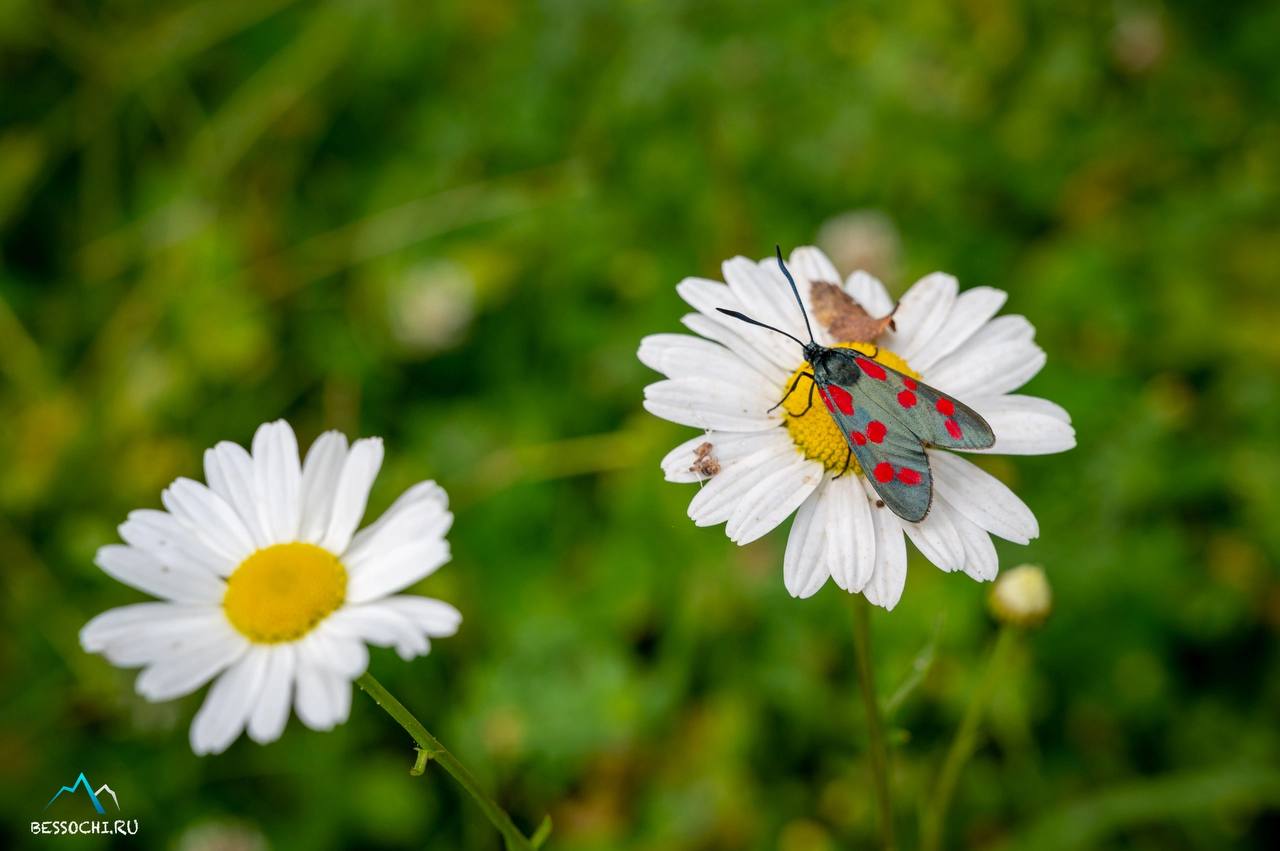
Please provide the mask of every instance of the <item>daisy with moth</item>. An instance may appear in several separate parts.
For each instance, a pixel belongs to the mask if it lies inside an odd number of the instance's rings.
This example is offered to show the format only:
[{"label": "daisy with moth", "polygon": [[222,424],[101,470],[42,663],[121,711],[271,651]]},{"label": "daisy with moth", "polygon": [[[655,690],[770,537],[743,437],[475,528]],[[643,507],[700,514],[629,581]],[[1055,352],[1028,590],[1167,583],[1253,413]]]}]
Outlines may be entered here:
[{"label": "daisy with moth", "polygon": [[801,371],[778,408],[798,389],[802,379],[809,379],[809,394],[804,410],[791,416],[802,416],[812,409],[815,388],[846,440],[849,450],[838,478],[846,473],[854,453],[880,499],[876,507],[887,506],[904,521],[919,522],[928,514],[933,494],[932,479],[925,451],[926,445],[950,448],[985,449],[995,444],[991,428],[981,416],[959,401],[892,368],[876,362],[878,349],[867,356],[849,349],[824,346],[816,342],[795,281],[784,264],[779,247],[776,260],[798,303],[810,338],[807,343],[781,330],[733,310],[718,308],[725,315],[779,333],[799,344],[812,372]]},{"label": "daisy with moth", "polygon": [[[800,248],[791,255],[794,290],[779,256],[757,263],[740,257],[724,263],[725,283],[687,278],[677,290],[698,311],[683,320],[698,336],[662,334],[645,338],[639,358],[668,377],[646,388],[646,408],[657,415],[704,431],[674,450],[661,462],[668,480],[705,483],[688,509],[697,525],[726,524],[726,533],[740,545],[755,540],[795,513],[784,560],[784,582],[793,596],[810,597],[831,577],[845,590],[862,593],[872,602],[891,609],[901,596],[906,571],[905,535],[940,568],[989,581],[998,569],[990,533],[1024,544],[1039,533],[1033,514],[1004,484],[946,449],[1031,454],[1062,451],[1075,444],[1068,414],[1049,401],[1012,393],[1042,367],[1045,355],[1033,342],[1034,330],[1022,316],[996,316],[1005,293],[982,286],[960,294],[955,278],[937,273],[919,281],[895,307],[878,280],[857,272],[842,284],[831,262],[816,248]],[[693,448],[710,442],[718,462],[716,475],[704,475],[694,464]]]}]

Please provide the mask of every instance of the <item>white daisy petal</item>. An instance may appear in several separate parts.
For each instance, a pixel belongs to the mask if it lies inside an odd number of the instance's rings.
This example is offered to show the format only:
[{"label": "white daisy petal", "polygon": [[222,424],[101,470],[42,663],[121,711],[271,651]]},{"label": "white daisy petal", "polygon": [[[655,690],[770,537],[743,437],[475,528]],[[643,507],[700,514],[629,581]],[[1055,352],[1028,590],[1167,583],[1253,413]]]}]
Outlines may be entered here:
[{"label": "white daisy petal", "polygon": [[903,530],[922,555],[945,572],[951,572],[963,569],[965,562],[965,548],[959,534],[955,528],[950,505],[936,499],[924,520],[917,523],[902,522]]},{"label": "white daisy petal", "polygon": [[935,506],[940,505],[945,506],[953,527],[960,539],[964,548],[965,560],[962,569],[966,575],[979,582],[994,580],[998,571],[998,556],[989,534],[960,513],[957,509],[943,498],[935,494]]},{"label": "white daisy petal", "polygon": [[254,647],[216,680],[207,695],[190,728],[190,743],[194,752],[199,755],[222,752],[237,738],[247,723],[262,690],[268,654],[263,648]]},{"label": "white daisy petal", "polygon": [[955,300],[954,306],[946,320],[933,336],[911,358],[911,366],[922,374],[962,345],[998,312],[1007,299],[1007,294],[1000,290],[988,287],[975,287],[960,294]]},{"label": "white daisy petal", "polygon": [[826,554],[828,568],[837,585],[847,591],[856,593],[863,589],[874,573],[876,554],[876,533],[872,518],[872,508],[864,490],[858,483],[859,476],[846,474],[828,480],[822,487],[823,499],[827,501],[829,524]]},{"label": "white daisy petal", "polygon": [[814,461],[802,461],[798,464],[789,464],[762,479],[738,501],[727,522],[726,535],[741,546],[754,541],[778,526],[816,489],[823,476],[823,465]]},{"label": "white daisy petal", "polygon": [[969,405],[985,417],[1004,414],[1036,414],[1051,417],[1069,425],[1072,421],[1071,416],[1064,408],[1049,400],[1042,398],[1022,395],[1006,394],[1007,395],[970,397],[965,400]]},{"label": "white daisy petal", "polygon": [[343,556],[344,563],[351,569],[359,570],[365,561],[371,558],[376,559],[380,551],[384,552],[419,541],[427,537],[442,537],[451,528],[452,516],[448,511],[448,498],[444,490],[432,480],[417,483],[407,490],[373,523],[355,535]]},{"label": "white daisy petal", "polygon": [[[874,572],[862,591],[869,602],[889,610],[894,609],[904,590],[907,567],[905,540],[900,520],[888,508],[873,508],[871,512],[875,531],[875,545],[876,555]],[[866,479],[861,478],[868,499],[874,502],[878,497]]]},{"label": "white daisy petal", "polygon": [[748,385],[757,382],[771,387],[760,373],[723,346],[701,338],[683,334],[655,334],[643,338],[637,355],[642,363],[670,378],[708,378]]},{"label": "white daisy petal", "polygon": [[798,278],[802,278],[811,283],[816,282],[832,283],[839,286],[841,281],[840,275],[826,254],[816,247],[812,246],[802,246],[793,250],[788,261],[789,270]]},{"label": "white daisy petal", "polygon": [[755,431],[772,428],[778,425],[780,415],[765,413],[777,402],[755,388],[750,393],[729,382],[713,379],[688,378],[656,382],[645,387],[644,407],[652,414],[679,424],[706,429],[717,429],[729,431]]},{"label": "white daisy petal", "polygon": [[401,589],[425,577],[449,560],[449,545],[443,539],[452,522],[443,490],[433,482],[424,482],[409,490],[375,523],[355,536],[343,559],[349,571],[348,601],[357,604],[369,601]]},{"label": "white daisy petal", "polygon": [[[799,339],[807,339],[803,316],[789,285],[776,266],[776,261],[770,260],[759,263],[744,257],[736,257],[722,263],[722,274],[731,291],[743,306],[743,313],[750,317],[767,323]],[[786,339],[774,334],[780,339]]]},{"label": "white daisy petal", "polygon": [[743,498],[764,478],[786,467],[802,467],[806,462],[796,451],[782,429],[771,432],[777,436],[770,444],[734,464],[725,467],[705,484],[694,497],[688,508],[688,514],[698,526],[718,525],[729,520],[738,501]]},{"label": "white daisy petal", "polygon": [[[779,364],[761,352],[760,348],[747,340],[732,327],[699,313],[691,313],[684,316],[681,321],[685,326],[701,336],[719,343],[729,350],[760,374],[766,386],[780,389],[790,375],[790,370]],[[739,322],[735,325],[747,328],[751,327]],[[798,361],[793,357],[793,366],[798,365]]]},{"label": "white daisy petal", "polygon": [[190,531],[209,548],[226,558],[225,566],[228,571],[243,561],[256,547],[244,523],[227,502],[203,484],[184,478],[179,478],[161,494],[162,504]]},{"label": "white daisy petal", "polygon": [[220,610],[205,606],[192,606],[169,603],[147,602],[115,608],[96,616],[83,627],[80,634],[81,645],[87,652],[103,654],[111,664],[123,667],[134,667],[147,664],[169,655],[171,647],[181,647],[198,642],[227,623]]},{"label": "white daisy petal", "polygon": [[1073,448],[1076,444],[1075,432],[1065,411],[1048,401],[1024,396],[1003,396],[992,399],[977,399],[972,406],[985,418],[995,434],[996,440],[993,446],[984,450],[964,450],[985,454],[1032,455],[1057,453]]},{"label": "white daisy petal", "polygon": [[448,637],[456,633],[462,621],[462,615],[456,608],[445,602],[430,598],[406,595],[399,595],[386,598],[378,602],[379,606],[386,607],[408,619],[425,635],[433,638]]},{"label": "white daisy petal", "polygon": [[450,560],[450,549],[447,543],[439,540],[428,540],[417,544],[405,546],[389,552],[380,554],[371,566],[352,573],[348,588],[348,603],[355,604],[369,602],[405,588],[432,574]]},{"label": "white daisy petal", "polygon": [[336,675],[329,675],[325,677],[325,682],[329,692],[329,698],[333,713],[333,717],[336,724],[345,723],[348,719],[351,705],[352,685],[347,679]]},{"label": "white daisy petal", "polygon": [[365,511],[368,496],[383,459],[383,445],[380,438],[368,438],[355,441],[345,460],[337,481],[332,510],[327,530],[319,545],[338,555],[345,551]]},{"label": "white daisy petal", "polygon": [[994,343],[978,347],[964,346],[959,352],[924,375],[925,382],[961,399],[973,395],[993,396],[1013,391],[1034,377],[1045,364],[1046,358],[1045,352],[1029,340]]},{"label": "white daisy petal", "polygon": [[340,708],[337,701],[335,692],[330,687],[330,682],[336,675],[324,667],[304,658],[299,658],[295,678],[294,709],[300,720],[312,730],[325,731],[332,729],[338,722]]},{"label": "white daisy petal", "polygon": [[943,326],[950,315],[958,293],[958,282],[953,276],[941,273],[933,273],[921,279],[906,292],[901,299],[894,315],[896,330],[887,335],[886,343],[893,351],[909,361],[929,343]]},{"label": "white daisy petal", "polygon": [[204,467],[208,486],[230,506],[241,520],[253,541],[255,548],[261,548],[271,543],[270,537],[259,516],[258,497],[255,489],[253,460],[248,452],[238,444],[228,441],[222,441],[204,452]]},{"label": "white daisy petal", "polygon": [[301,472],[297,442],[292,428],[283,420],[261,425],[254,435],[252,452],[255,488],[260,519],[271,544],[297,540],[301,507]]},{"label": "white daisy petal", "polygon": [[224,621],[210,632],[190,633],[166,642],[166,652],[146,668],[136,680],[135,689],[139,695],[152,702],[166,701],[187,695],[205,684],[241,658],[249,649],[249,642],[236,632]]},{"label": "white daisy petal", "polygon": [[697,450],[704,444],[710,444],[709,457],[715,460],[722,470],[737,463],[741,460],[770,445],[778,446],[782,443],[775,429],[755,432],[732,432],[710,431],[682,443],[669,452],[660,463],[667,481],[676,482],[689,482],[702,481],[712,477],[691,468],[698,459]]},{"label": "white daisy petal", "polygon": [[148,553],[162,563],[184,572],[195,574],[204,572],[214,576],[226,575],[233,566],[228,566],[224,557],[213,551],[172,515],[167,512],[150,509],[141,509],[130,512],[126,521],[118,527],[119,534],[126,543]]},{"label": "white daisy petal", "polygon": [[377,646],[392,646],[402,658],[407,660],[428,653],[429,641],[414,621],[394,608],[375,602],[361,605],[347,606],[332,616],[333,628],[342,634],[359,637],[368,643]]},{"label": "white daisy petal", "polygon": [[979,329],[964,344],[964,348],[979,348],[989,345],[1012,342],[1030,342],[1034,340],[1035,332],[1034,326],[1023,315],[1011,314],[994,318]]},{"label": "white daisy petal", "polygon": [[846,291],[873,317],[881,317],[891,312],[894,308],[894,304],[883,284],[875,277],[864,271],[859,270],[850,275],[845,284]]},{"label": "white daisy petal", "polygon": [[261,693],[248,720],[248,733],[251,739],[262,745],[279,739],[286,725],[292,700],[294,674],[296,666],[296,650],[292,644],[278,644],[269,648]]},{"label": "white daisy petal", "polygon": [[151,595],[181,603],[219,603],[225,591],[225,584],[214,574],[206,570],[190,571],[163,563],[144,550],[124,545],[109,545],[99,548],[94,561],[106,573],[121,582]]},{"label": "white daisy petal", "polygon": [[1004,483],[963,458],[947,452],[931,451],[929,457],[934,476],[935,491],[946,499],[958,512],[989,532],[1016,543],[1025,544],[1039,535],[1038,524],[1033,513]]},{"label": "white daisy petal", "polygon": [[[788,371],[796,365],[796,345],[777,333],[745,323],[718,312],[719,307],[751,315],[749,310],[725,284],[697,278],[686,278],[677,287],[677,291],[685,301],[705,316],[733,330],[758,351],[768,356],[771,361]],[[775,324],[769,319],[759,319],[770,324]]]},{"label": "white daisy petal", "polygon": [[337,431],[328,431],[319,436],[309,449],[303,462],[300,492],[302,507],[299,535],[301,541],[319,544],[327,531],[338,484],[348,453],[348,442],[346,436]]},{"label": "white daisy petal", "polygon": [[820,489],[811,494],[799,507],[789,532],[784,557],[784,585],[793,598],[806,598],[816,593],[822,586],[830,575],[823,557],[826,533],[828,528],[826,521],[826,503]]},{"label": "white daisy petal", "polygon": [[369,657],[366,645],[361,640],[333,627],[331,621],[327,620],[298,642],[300,658],[310,659],[313,663],[351,679],[356,678],[367,669]]}]

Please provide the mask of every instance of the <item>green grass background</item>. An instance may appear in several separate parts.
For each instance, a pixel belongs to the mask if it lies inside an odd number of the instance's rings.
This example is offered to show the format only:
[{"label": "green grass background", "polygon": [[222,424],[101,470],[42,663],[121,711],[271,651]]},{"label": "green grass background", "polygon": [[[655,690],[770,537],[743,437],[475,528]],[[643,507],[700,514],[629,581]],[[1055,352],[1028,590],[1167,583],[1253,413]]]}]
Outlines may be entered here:
[{"label": "green grass background", "polygon": [[[680,277],[717,275],[721,258],[811,242],[833,215],[870,209],[892,224],[900,246],[875,240],[893,293],[935,268],[1002,289],[1037,326],[1050,363],[1026,390],[1060,401],[1074,415],[1080,446],[1066,455],[984,461],[1037,512],[1042,536],[1026,548],[1000,543],[1001,564],[1043,563],[1057,595],[1053,618],[1017,646],[958,792],[947,836],[950,847],[990,849],[1209,849],[1270,847],[1280,827],[1280,582],[1280,298],[1280,5],[1258,2],[952,3],[374,2],[7,2],[0,5],[0,646],[0,839],[6,847],[59,845],[28,834],[50,792],[82,771],[115,789],[147,848],[498,848],[498,837],[441,771],[410,778],[410,741],[359,693],[348,725],[324,735],[291,723],[281,742],[196,759],[185,742],[199,696],[153,707],[132,694],[132,676],[80,651],[76,631],[96,612],[141,599],[91,564],[130,508],[151,507],[174,476],[200,474],[200,451],[220,438],[247,442],[258,422],[286,416],[306,443],[326,427],[386,437],[389,457],[371,499],[375,513],[411,482],[434,476],[455,501],[454,561],[415,590],[453,601],[466,615],[461,633],[411,665],[378,650],[371,667],[529,828],[550,811],[555,849],[834,849],[870,847],[875,819],[851,645],[850,601],[831,585],[809,601],[790,600],[780,579],[784,529],[742,550],[684,517],[692,488],[663,482],[656,461],[689,431],[647,416],[639,403],[650,374],[633,356],[643,334],[678,330]],[[930,645],[934,664],[891,719],[899,833],[913,846],[917,813],[994,636],[982,586],[913,558],[902,604],[872,618],[881,693],[889,695]]]}]

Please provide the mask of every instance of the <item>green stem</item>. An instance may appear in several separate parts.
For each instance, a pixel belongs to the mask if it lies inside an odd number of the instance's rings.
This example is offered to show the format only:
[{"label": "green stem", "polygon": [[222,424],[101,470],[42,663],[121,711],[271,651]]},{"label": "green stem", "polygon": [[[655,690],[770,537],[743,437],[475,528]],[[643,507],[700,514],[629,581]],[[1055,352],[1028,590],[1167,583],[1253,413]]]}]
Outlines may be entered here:
[{"label": "green stem", "polygon": [[428,760],[435,760],[467,791],[501,835],[508,851],[532,851],[542,844],[549,832],[549,820],[545,820],[536,835],[539,839],[536,843],[527,838],[515,825],[507,813],[483,792],[475,778],[422,724],[419,720],[392,695],[370,673],[366,672],[356,680],[357,684],[411,736],[417,745],[418,755],[411,773],[421,774]]},{"label": "green stem", "polygon": [[921,815],[921,851],[936,851],[940,846],[943,828],[951,799],[963,768],[974,751],[979,725],[992,692],[1005,654],[1016,633],[1015,627],[1004,625],[1001,629],[990,651],[982,677],[971,695],[959,727],[947,753],[932,795]]},{"label": "green stem", "polygon": [[891,851],[895,848],[893,811],[890,787],[890,772],[888,751],[878,699],[876,693],[870,647],[869,603],[859,595],[854,600],[854,625],[857,665],[859,672],[859,681],[865,709],[873,781],[879,812],[879,825],[884,851]]}]

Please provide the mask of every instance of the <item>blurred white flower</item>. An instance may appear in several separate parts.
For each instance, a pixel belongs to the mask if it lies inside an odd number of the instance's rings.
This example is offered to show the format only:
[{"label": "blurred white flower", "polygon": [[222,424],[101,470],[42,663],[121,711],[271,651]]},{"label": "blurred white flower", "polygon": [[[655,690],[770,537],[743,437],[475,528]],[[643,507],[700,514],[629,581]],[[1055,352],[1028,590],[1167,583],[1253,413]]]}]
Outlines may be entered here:
[{"label": "blurred white flower", "polygon": [[[669,481],[704,483],[688,509],[697,526],[726,524],[726,534],[740,546],[760,538],[795,513],[784,558],[784,582],[791,595],[808,598],[831,577],[840,587],[891,610],[902,594],[906,573],[905,533],[925,556],[945,571],[961,571],[980,581],[994,580],[999,566],[990,534],[1023,544],[1039,534],[1032,511],[1001,481],[956,454],[929,447],[927,455],[933,478],[933,503],[922,521],[909,523],[886,508],[855,463],[844,476],[850,446],[822,404],[803,410],[803,393],[778,406],[806,364],[795,341],[718,313],[717,307],[739,311],[798,337],[808,336],[791,292],[773,257],[758,263],[739,256],[723,263],[725,283],[688,277],[676,289],[697,312],[684,316],[684,324],[698,335],[660,334],[644,338],[639,359],[668,378],[645,389],[645,409],[665,419],[704,430],[669,453],[660,463]],[[996,436],[990,453],[1037,454],[1065,451],[1076,444],[1068,413],[1050,401],[1011,393],[1040,371],[1046,355],[1033,341],[1034,328],[1023,316],[995,316],[1007,298],[1003,291],[980,286],[959,294],[956,278],[938,272],[922,279],[903,296],[894,315],[896,331],[878,326],[875,359],[963,401],[984,417]],[[840,277],[829,259],[814,247],[794,251],[789,263],[812,318],[814,284],[832,284],[822,292],[840,291]],[[873,317],[885,317],[895,308],[880,280],[856,271],[842,289]],[[852,346],[815,321],[812,328],[819,344]],[[873,346],[860,342],[864,354],[871,355]]]},{"label": "blurred white flower", "polygon": [[411,487],[376,522],[356,532],[384,454],[380,438],[349,441],[337,431],[320,435],[300,464],[295,434],[287,423],[279,421],[258,428],[250,451],[225,440],[204,453],[207,485],[181,477],[161,494],[165,510],[134,510],[118,529],[125,544],[100,548],[95,563],[113,578],[163,600],[114,608],[92,619],[80,633],[82,646],[121,667],[144,667],[135,684],[139,694],[151,701],[173,700],[214,681],[190,729],[190,744],[197,754],[222,752],[246,729],[253,740],[264,744],[280,737],[292,707],[311,729],[327,730],[348,718],[352,680],[366,670],[367,644],[393,646],[405,660],[429,652],[429,638],[453,635],[462,618],[455,608],[438,600],[394,594],[436,570],[450,558],[445,536],[452,522],[444,490],[429,480]]},{"label": "blurred white flower", "polygon": [[1148,8],[1128,8],[1121,11],[1118,15],[1111,39],[1111,51],[1115,61],[1121,69],[1132,74],[1141,74],[1154,68],[1164,57],[1167,39],[1165,23],[1159,12]]},{"label": "blurred white flower", "polygon": [[256,827],[244,822],[225,820],[212,820],[199,823],[188,828],[181,833],[176,842],[177,851],[267,851],[269,845],[263,833]]},{"label": "blurred white flower", "polygon": [[1000,622],[1023,627],[1037,626],[1049,616],[1052,606],[1052,593],[1046,575],[1042,568],[1034,565],[1021,565],[1006,572],[998,578],[990,593],[990,605],[993,613]]},{"label": "blurred white flower", "polygon": [[392,287],[388,300],[389,322],[393,337],[407,350],[418,353],[426,353],[446,348],[460,341],[474,318],[476,295],[474,278],[462,267],[446,260],[418,264]]},{"label": "blurred white flower", "polygon": [[820,228],[817,239],[818,246],[830,257],[836,268],[860,270],[882,280],[893,280],[896,276],[900,252],[899,234],[891,219],[879,210],[868,209],[846,212],[826,221]]}]

